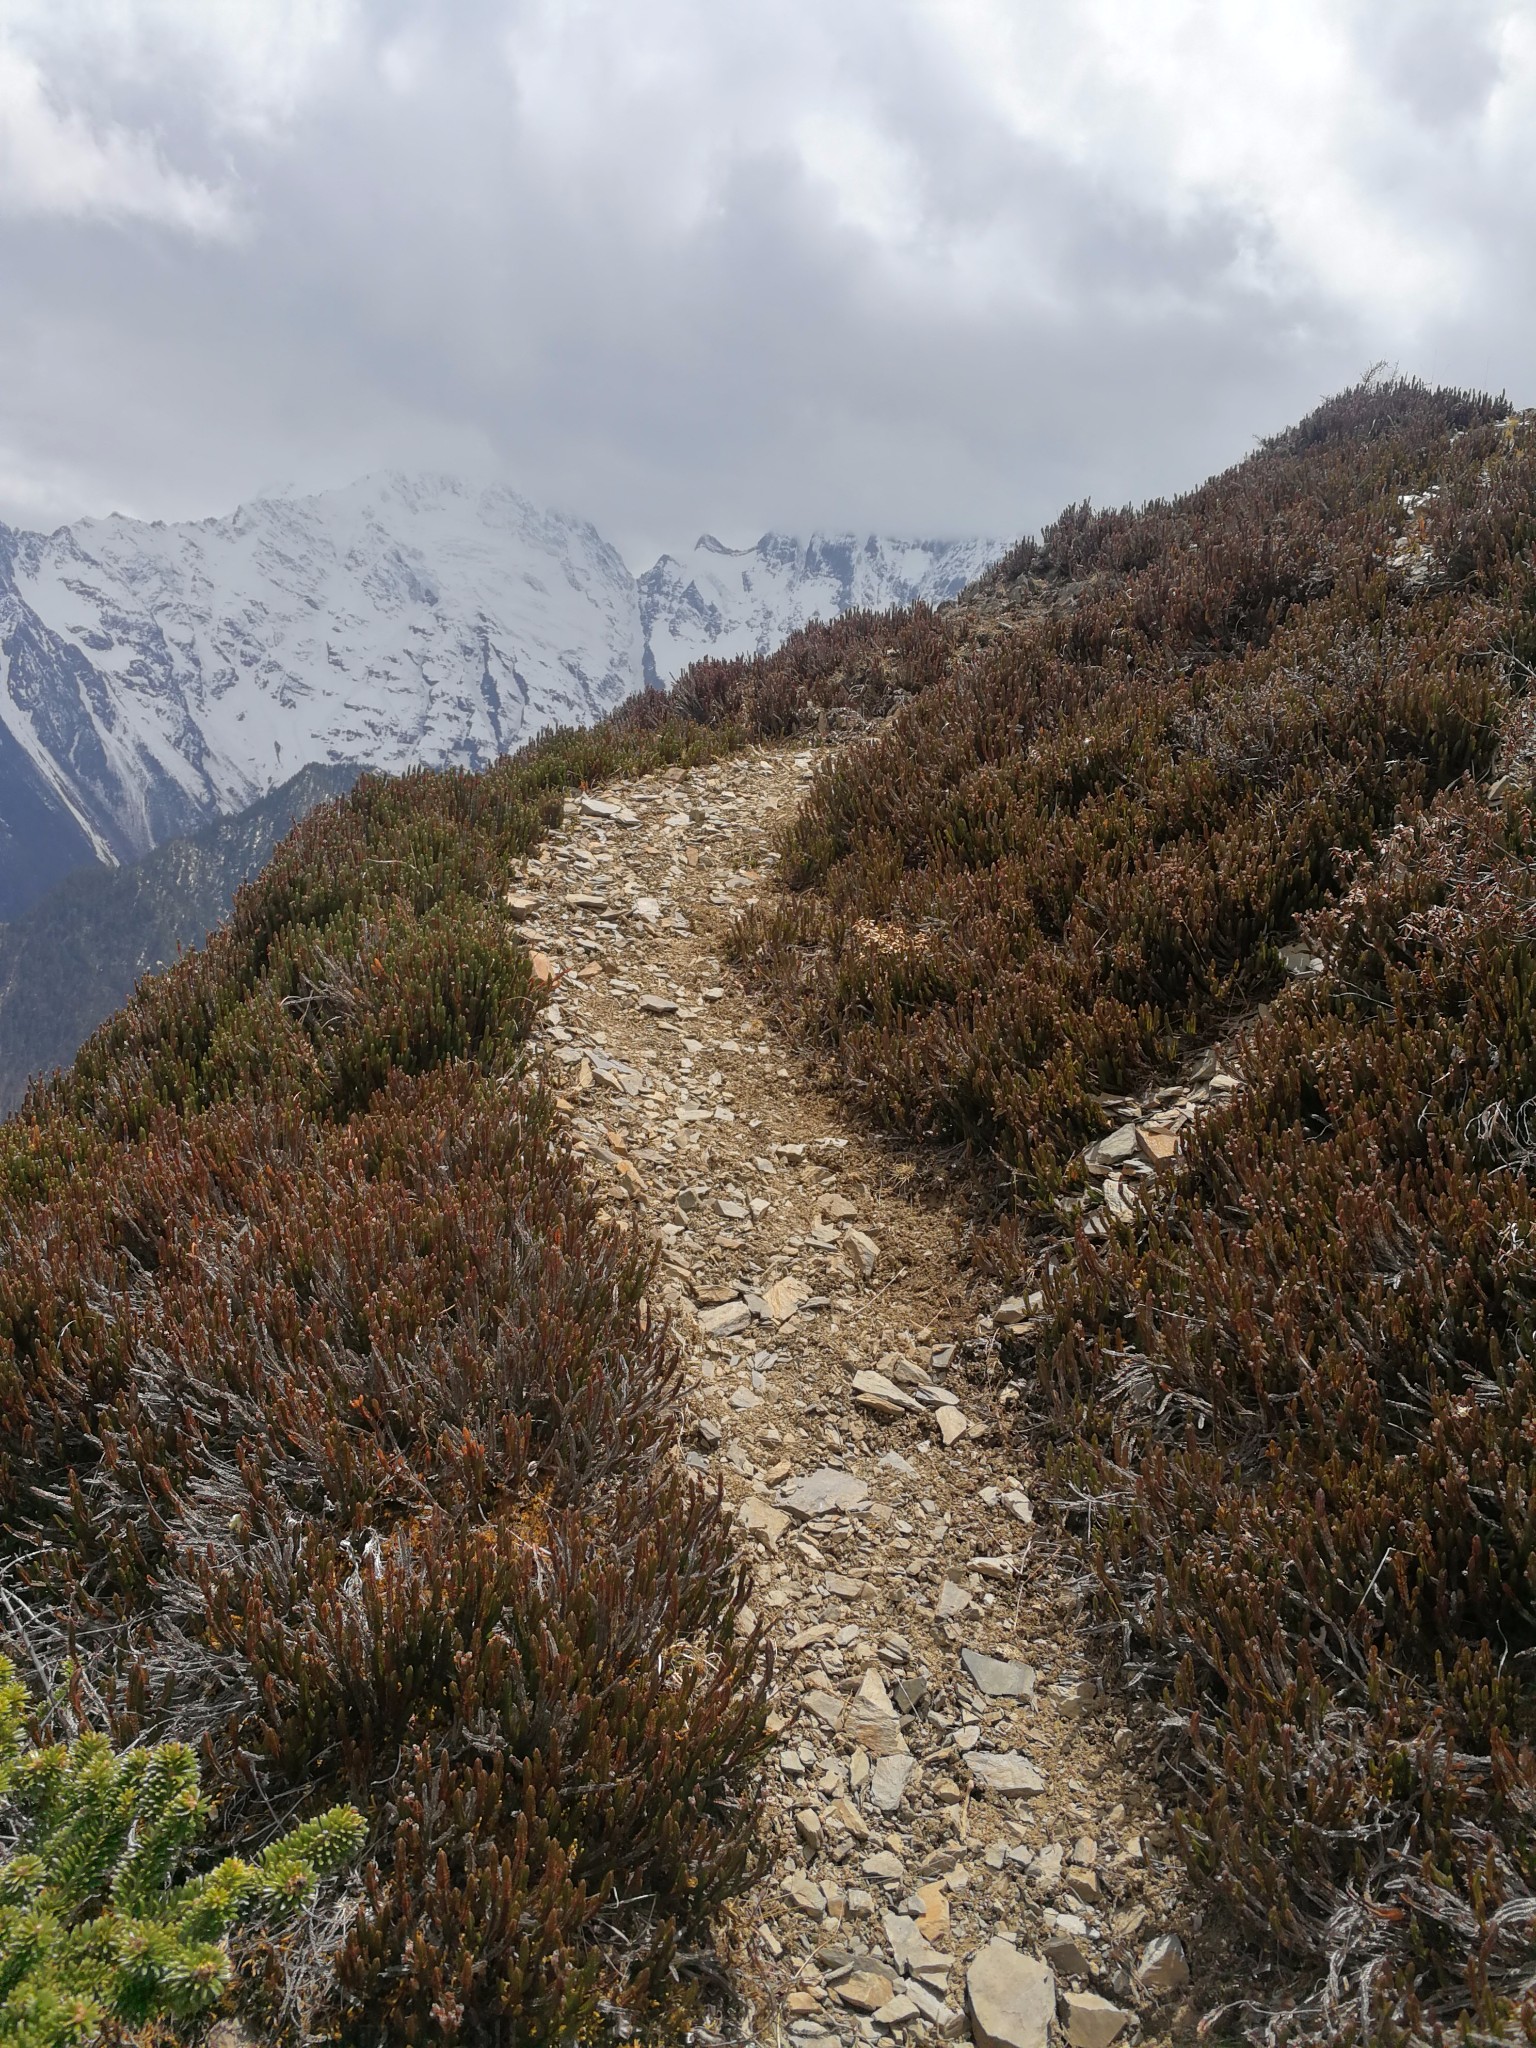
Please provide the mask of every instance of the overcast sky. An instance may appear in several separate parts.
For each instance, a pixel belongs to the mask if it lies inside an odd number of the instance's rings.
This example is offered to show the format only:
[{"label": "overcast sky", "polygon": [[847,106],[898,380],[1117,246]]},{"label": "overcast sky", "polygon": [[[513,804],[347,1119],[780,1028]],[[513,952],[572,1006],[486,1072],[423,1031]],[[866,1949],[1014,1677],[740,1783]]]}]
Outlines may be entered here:
[{"label": "overcast sky", "polygon": [[535,499],[591,516],[637,567],[707,528],[740,545],[770,526],[1012,536],[1079,496],[1118,501],[1193,483],[1376,362],[1536,400],[1536,0],[48,0],[0,0],[0,519],[45,527],[90,511],[202,516],[270,487],[322,488],[389,465],[502,474]]}]

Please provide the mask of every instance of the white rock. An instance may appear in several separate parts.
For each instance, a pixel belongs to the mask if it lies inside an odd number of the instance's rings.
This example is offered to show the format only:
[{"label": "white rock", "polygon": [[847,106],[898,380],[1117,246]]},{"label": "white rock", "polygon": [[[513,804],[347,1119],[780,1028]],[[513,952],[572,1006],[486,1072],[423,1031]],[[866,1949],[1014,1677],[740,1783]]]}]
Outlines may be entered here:
[{"label": "white rock", "polygon": [[950,1448],[965,1434],[968,1427],[967,1419],[957,1406],[947,1405],[934,1410],[934,1416],[944,1448]]},{"label": "white rock", "polygon": [[864,1673],[855,1699],[883,1718],[895,1718],[895,1709],[877,1666],[871,1665]]},{"label": "white rock", "polygon": [[974,1780],[985,1789],[1006,1797],[1031,1797],[1041,1795],[1046,1789],[1044,1780],[1028,1759],[1016,1752],[995,1752],[973,1751],[966,1760]]},{"label": "white rock", "polygon": [[889,1754],[876,1758],[871,1778],[870,1795],[875,1806],[883,1813],[892,1814],[899,1809],[907,1783],[915,1766],[911,1755]]},{"label": "white rock", "polygon": [[763,1535],[771,1548],[776,1546],[791,1523],[787,1513],[754,1495],[749,1495],[737,1506],[736,1519],[738,1527]]},{"label": "white rock", "polygon": [[811,1290],[800,1281],[787,1276],[770,1284],[762,1293],[763,1303],[769,1317],[777,1324],[781,1324],[796,1314],[805,1301],[810,1298]]},{"label": "white rock", "polygon": [[799,1911],[819,1919],[826,1914],[826,1898],[821,1886],[801,1873],[793,1873],[782,1881],[782,1889],[785,1895]]},{"label": "white rock", "polygon": [[819,1689],[814,1689],[803,1695],[802,1706],[830,1732],[835,1729],[843,1714],[843,1702],[835,1695]]},{"label": "white rock", "polygon": [[943,1976],[951,1960],[934,1947],[921,1932],[913,1918],[887,1910],[882,1913],[882,1926],[899,1967],[911,1977]]},{"label": "white rock", "polygon": [[1092,1972],[1092,1958],[1078,1937],[1058,1930],[1047,1938],[1043,1945],[1045,1958],[1059,1977],[1088,1978]]},{"label": "white rock", "polygon": [[971,2016],[972,2038],[977,2048],[1048,2048],[1050,2028],[1056,2015],[1055,1983],[1049,1967],[1039,1958],[1022,1954],[1010,1943],[995,1938],[973,1958],[967,1973],[967,1999]]},{"label": "white rock", "polygon": [[1091,1712],[1098,1697],[1098,1685],[1092,1678],[1063,1681],[1052,1689],[1052,1697],[1061,1716],[1069,1720],[1079,1719]]},{"label": "white rock", "polygon": [[864,1278],[872,1278],[879,1255],[877,1246],[872,1238],[860,1229],[850,1228],[844,1232],[843,1242],[854,1251]]},{"label": "white rock", "polygon": [[844,2006],[857,2012],[868,2014],[876,2011],[894,1997],[895,1983],[889,1975],[870,1969],[854,1970],[834,1986],[835,1995]]},{"label": "white rock", "polygon": [[920,2016],[920,2009],[910,1996],[900,1994],[890,1999],[875,2011],[872,2016],[876,2024],[889,2028],[900,2027]]},{"label": "white rock", "polygon": [[1164,1935],[1156,1938],[1147,1945],[1136,1973],[1139,1982],[1152,1996],[1165,1996],[1189,1984],[1190,1974],[1182,1943],[1177,1935]]},{"label": "white rock", "polygon": [[834,1511],[850,1511],[864,1506],[870,1497],[867,1483],[851,1474],[833,1467],[822,1467],[811,1473],[789,1481],[779,1491],[779,1502],[793,1515],[802,1520],[810,1520]]},{"label": "white rock", "polygon": [[878,1758],[906,1755],[908,1746],[901,1732],[899,1718],[876,1668],[872,1666],[865,1674],[857,1693],[845,1711],[841,1730],[849,1741],[855,1743],[869,1756]]},{"label": "white rock", "polygon": [[852,1382],[855,1401],[858,1405],[880,1412],[890,1413],[903,1411],[921,1413],[921,1404],[879,1371],[865,1369],[855,1373]]},{"label": "white rock", "polygon": [[1026,1663],[991,1657],[973,1649],[964,1649],[961,1654],[960,1663],[979,1691],[987,1697],[1021,1699],[1033,1697],[1036,1680],[1034,1668]]},{"label": "white rock", "polygon": [[996,1556],[979,1556],[969,1560],[969,1569],[981,1576],[1002,1584],[1010,1584],[1016,1578],[1017,1562],[1011,1554],[1006,1553]]},{"label": "white rock", "polygon": [[1298,944],[1292,944],[1279,948],[1279,957],[1287,973],[1294,977],[1308,978],[1319,975],[1324,971],[1325,961],[1309,948]]},{"label": "white rock", "polygon": [[739,1300],[699,1311],[698,1318],[700,1330],[707,1337],[726,1337],[738,1334],[749,1327],[751,1320],[750,1310],[744,1301]]}]

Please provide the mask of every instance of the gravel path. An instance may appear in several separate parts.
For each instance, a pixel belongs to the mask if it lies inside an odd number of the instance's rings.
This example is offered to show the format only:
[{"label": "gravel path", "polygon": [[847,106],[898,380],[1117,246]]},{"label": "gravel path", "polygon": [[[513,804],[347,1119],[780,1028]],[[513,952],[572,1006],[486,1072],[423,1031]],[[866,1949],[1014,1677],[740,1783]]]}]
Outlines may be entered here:
[{"label": "gravel path", "polygon": [[622,784],[567,806],[565,825],[513,879],[507,900],[554,986],[542,1036],[574,1138],[614,1214],[660,1243],[659,1299],[689,1348],[691,1421],[680,1453],[705,1476],[721,1474],[756,1575],[752,1604],[780,1648],[763,1875],[721,1936],[742,2003],[731,2030],[767,2042],[976,2039],[1020,2044],[1057,2038],[1088,2048],[1182,2035],[1193,2018],[1179,1939],[1197,1932],[1135,1726],[1097,1687],[1075,1597],[1033,1514],[1038,1481],[995,1363],[995,1298],[978,1290],[958,1261],[956,1224],[933,1177],[850,1125],[717,951],[735,912],[772,887],[773,842],[815,770],[817,751],[774,749]]}]

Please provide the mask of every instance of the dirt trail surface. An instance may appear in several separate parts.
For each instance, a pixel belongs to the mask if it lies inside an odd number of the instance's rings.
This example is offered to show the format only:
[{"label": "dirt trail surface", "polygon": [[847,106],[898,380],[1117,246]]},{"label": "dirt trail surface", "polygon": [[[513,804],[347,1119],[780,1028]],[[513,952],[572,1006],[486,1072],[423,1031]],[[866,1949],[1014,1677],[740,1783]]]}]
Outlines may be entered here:
[{"label": "dirt trail surface", "polygon": [[1028,1447],[1010,1427],[995,1330],[1027,1309],[979,1292],[957,1262],[955,1222],[928,1176],[847,1123],[718,952],[735,911],[772,886],[773,840],[811,779],[818,752],[777,748],[605,788],[566,807],[566,824],[512,880],[507,903],[555,986],[541,1036],[576,1144],[613,1211],[660,1243],[657,1312],[670,1312],[690,1354],[689,1418],[680,1454],[708,1480],[720,1475],[754,1567],[753,1607],[779,1645],[763,1876],[722,1932],[722,1957],[739,1998],[727,2031],[765,2042],[976,2040],[1018,2045],[1057,2039],[1088,2048],[1182,2034],[1191,2013],[1183,1943],[1194,1929],[1138,1733],[1099,1692],[1073,1594],[1035,1518]]}]

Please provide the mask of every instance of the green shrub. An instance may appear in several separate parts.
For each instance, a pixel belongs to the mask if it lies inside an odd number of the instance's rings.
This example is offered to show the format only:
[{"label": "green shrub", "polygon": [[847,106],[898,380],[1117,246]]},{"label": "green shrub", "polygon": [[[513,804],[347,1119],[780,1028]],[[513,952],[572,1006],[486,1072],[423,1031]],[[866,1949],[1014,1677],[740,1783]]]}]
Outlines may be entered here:
[{"label": "green shrub", "polygon": [[319,1878],[342,1869],[362,1847],[365,1823],[352,1807],[338,1807],[317,1815],[266,1847],[253,1863],[229,1856],[204,1875],[173,1882],[195,1849],[207,1818],[193,1752],[179,1742],[118,1754],[99,1733],[37,1750],[24,1744],[26,1699],[9,1660],[0,1656],[0,1797],[16,1829],[16,1844],[0,1866],[0,2041],[22,2048],[71,2048],[99,2040],[108,2026],[194,2019],[219,2003],[233,1977],[225,1937],[239,1921],[288,1917],[309,1899]]}]

